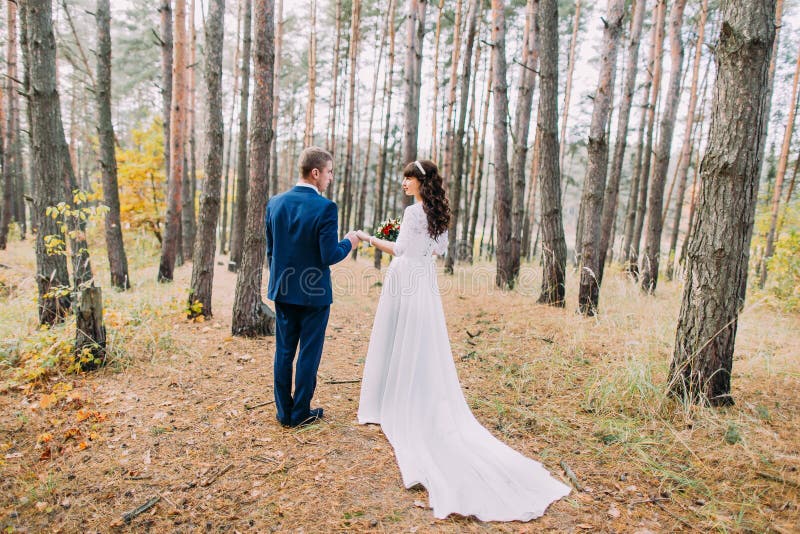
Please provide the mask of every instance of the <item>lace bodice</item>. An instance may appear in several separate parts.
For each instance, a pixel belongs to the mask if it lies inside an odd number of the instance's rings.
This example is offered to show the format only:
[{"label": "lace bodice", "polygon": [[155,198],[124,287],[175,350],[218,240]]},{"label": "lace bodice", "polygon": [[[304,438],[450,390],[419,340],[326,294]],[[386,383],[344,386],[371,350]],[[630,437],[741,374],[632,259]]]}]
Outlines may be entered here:
[{"label": "lace bodice", "polygon": [[427,217],[421,203],[415,203],[405,209],[401,224],[399,235],[394,247],[394,255],[398,257],[402,256],[411,259],[420,259],[435,255],[440,256],[444,255],[448,247],[448,234],[447,230],[434,240],[428,233]]}]

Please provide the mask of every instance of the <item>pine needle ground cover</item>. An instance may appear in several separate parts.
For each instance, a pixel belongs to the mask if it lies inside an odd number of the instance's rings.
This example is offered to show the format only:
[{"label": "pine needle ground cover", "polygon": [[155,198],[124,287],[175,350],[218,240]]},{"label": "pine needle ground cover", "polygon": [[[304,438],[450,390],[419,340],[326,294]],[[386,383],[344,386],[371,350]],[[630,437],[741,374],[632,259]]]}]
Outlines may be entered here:
[{"label": "pine needle ground cover", "polygon": [[[301,430],[284,429],[275,421],[271,369],[275,338],[243,339],[229,336],[235,275],[217,265],[213,307],[217,315],[207,322],[187,321],[184,306],[191,265],[177,268],[175,284],[157,284],[153,258],[133,258],[132,292],[103,291],[110,352],[105,367],[90,373],[77,373],[69,347],[75,331],[72,321],[45,332],[36,329],[33,257],[28,243],[15,243],[3,255],[0,280],[0,528],[7,532],[74,531],[232,532],[239,531],[529,532],[796,531],[800,522],[800,315],[788,313],[768,295],[751,294],[739,323],[733,381],[734,407],[719,409],[686,407],[664,395],[680,297],[680,283],[663,282],[655,296],[645,296],[617,270],[607,273],[598,317],[585,319],[573,312],[578,278],[570,272],[567,310],[534,304],[540,284],[538,265],[524,265],[519,285],[513,292],[495,290],[492,266],[457,267],[454,277],[439,276],[453,353],[465,397],[482,424],[512,447],[538,460],[577,490],[532,523],[484,523],[468,518],[433,519],[424,489],[404,490],[390,445],[377,427],[356,424],[359,383],[381,280],[369,257],[342,262],[333,269],[335,296],[314,405],[325,407],[325,419]],[[95,266],[104,270],[100,248]],[[139,256],[156,252],[139,246]]]}]

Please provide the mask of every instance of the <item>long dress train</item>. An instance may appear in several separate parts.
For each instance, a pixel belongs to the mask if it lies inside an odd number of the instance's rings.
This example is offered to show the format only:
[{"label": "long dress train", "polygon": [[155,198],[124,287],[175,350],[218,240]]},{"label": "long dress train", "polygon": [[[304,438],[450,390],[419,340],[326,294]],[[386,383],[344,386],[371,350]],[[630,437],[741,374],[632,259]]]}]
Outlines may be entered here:
[{"label": "long dress train", "polygon": [[395,256],[386,273],[371,335],[362,383],[358,420],[360,424],[378,423],[394,449],[404,484],[408,489],[418,483],[426,487],[435,518],[444,518],[453,513],[489,521],[527,521],[542,515],[550,504],[569,493],[570,488],[553,477],[540,463],[525,457],[496,438],[475,419],[462,393],[453,360],[437,281],[433,254],[442,255],[447,247],[447,233],[434,240],[427,234],[427,221],[421,203],[406,208],[395,249]]}]

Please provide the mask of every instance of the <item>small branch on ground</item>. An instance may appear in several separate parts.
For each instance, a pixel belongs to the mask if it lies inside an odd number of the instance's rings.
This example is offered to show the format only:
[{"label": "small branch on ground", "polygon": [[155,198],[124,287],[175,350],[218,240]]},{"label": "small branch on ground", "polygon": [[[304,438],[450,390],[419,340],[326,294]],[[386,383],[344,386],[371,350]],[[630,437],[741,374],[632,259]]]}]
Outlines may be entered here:
[{"label": "small branch on ground", "polygon": [[783,477],[765,472],[760,471],[756,473],[761,477],[775,482],[776,482],[791,486],[796,488],[800,488],[800,482],[783,478]]},{"label": "small branch on ground", "polygon": [[262,402],[254,405],[249,405],[245,404],[245,409],[247,410],[251,410],[272,404],[276,401],[275,400],[271,400],[269,401]]},{"label": "small branch on ground", "polygon": [[323,382],[326,384],[345,384],[360,383],[362,379],[353,379],[351,380],[330,380]]},{"label": "small branch on ground", "polygon": [[145,503],[131,511],[127,512],[123,514],[122,519],[125,524],[129,524],[134,518],[143,513],[151,508],[160,501],[161,497],[157,496],[151,498]]},{"label": "small branch on ground", "polygon": [[201,482],[200,485],[201,487],[205,487],[209,486],[215,482],[218,478],[227,472],[233,467],[232,462],[219,471],[212,475],[207,479]]},{"label": "small branch on ground", "polygon": [[560,464],[565,473],[572,483],[576,490],[583,491],[584,489],[578,480],[576,475],[567,463],[563,459]]}]

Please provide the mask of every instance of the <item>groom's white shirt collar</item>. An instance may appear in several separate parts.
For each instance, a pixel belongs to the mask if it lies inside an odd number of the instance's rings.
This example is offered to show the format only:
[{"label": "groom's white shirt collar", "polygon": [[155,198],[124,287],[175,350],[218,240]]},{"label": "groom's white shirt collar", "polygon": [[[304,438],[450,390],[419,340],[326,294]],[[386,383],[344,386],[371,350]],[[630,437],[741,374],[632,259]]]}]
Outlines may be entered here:
[{"label": "groom's white shirt collar", "polygon": [[312,184],[300,181],[295,185],[298,186],[307,187],[312,189],[315,191],[319,194],[321,194],[316,186]]}]

